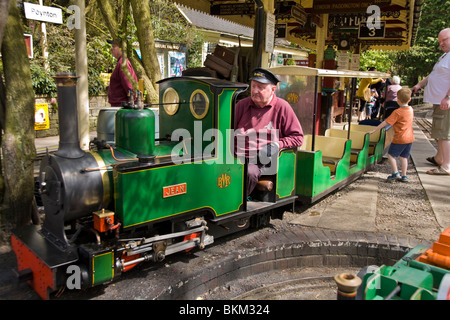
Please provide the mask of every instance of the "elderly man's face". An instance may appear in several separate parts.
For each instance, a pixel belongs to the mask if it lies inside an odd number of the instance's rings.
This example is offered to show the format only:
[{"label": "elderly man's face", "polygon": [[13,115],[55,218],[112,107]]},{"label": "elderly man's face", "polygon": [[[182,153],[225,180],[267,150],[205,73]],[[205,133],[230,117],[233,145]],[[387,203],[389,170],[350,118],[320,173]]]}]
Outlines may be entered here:
[{"label": "elderly man's face", "polygon": [[270,83],[266,84],[267,83],[262,83],[255,80],[251,82],[251,97],[255,105],[262,108],[270,103],[273,94],[276,88],[276,86]]}]

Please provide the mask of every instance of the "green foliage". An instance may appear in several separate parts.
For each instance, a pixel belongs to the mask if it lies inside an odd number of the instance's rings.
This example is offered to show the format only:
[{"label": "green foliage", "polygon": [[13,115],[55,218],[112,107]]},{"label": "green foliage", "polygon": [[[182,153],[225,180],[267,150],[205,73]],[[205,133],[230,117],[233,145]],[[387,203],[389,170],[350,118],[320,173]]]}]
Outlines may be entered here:
[{"label": "green foliage", "polygon": [[291,58],[286,61],[286,65],[296,65],[295,61],[293,61],[295,60]]},{"label": "green foliage", "polygon": [[56,89],[56,84],[51,76],[45,71],[43,67],[42,67],[36,63],[32,63],[30,66],[32,78],[32,83],[34,91],[36,95],[45,95],[52,96],[56,93],[57,87]]},{"label": "green foliage", "polygon": [[181,43],[186,45],[187,49],[187,67],[202,67],[202,59],[201,55],[202,51],[203,38],[200,32],[195,27],[188,25],[185,19],[173,4],[165,1],[155,0],[150,2],[150,6],[152,17],[152,25],[155,39],[170,41],[174,43]]},{"label": "green foliage", "polygon": [[386,51],[372,50],[370,51],[366,51],[362,53],[360,63],[360,70],[365,71],[370,67],[376,67],[377,71],[385,72],[391,70],[393,63],[393,57],[392,52]]},{"label": "green foliage", "polygon": [[[51,76],[59,72],[75,72],[75,51],[74,30],[69,30],[65,22],[61,25],[47,24],[48,60],[50,71],[46,72],[44,68],[44,59],[42,55],[42,49],[40,23],[36,21],[24,20],[27,24],[26,32],[33,34],[34,58],[30,60],[33,86],[36,94],[43,95],[54,95],[56,91],[56,86]],[[203,40],[201,33],[189,25],[173,4],[169,2],[156,0],[150,2],[152,17],[152,25],[154,29],[154,38],[186,45],[187,51],[187,68],[202,66],[202,59],[201,55]],[[101,73],[111,73],[116,63],[110,52],[110,46],[106,42],[107,36],[99,30],[107,30],[103,23],[96,7],[88,12],[88,16],[94,24],[87,24],[88,83],[90,95],[98,95],[104,93],[106,88],[100,76]],[[138,41],[133,35],[135,31],[134,23],[129,20],[127,34],[132,35],[132,41]],[[53,1],[63,7],[70,5],[68,1]],[[64,14],[64,20],[68,18],[69,14]]]},{"label": "green foliage", "polygon": [[100,76],[101,73],[110,73],[115,65],[115,61],[110,52],[110,45],[105,45],[105,40],[98,36],[87,35],[87,44],[88,66],[88,85],[89,95],[93,96],[98,95],[105,93],[106,88],[104,83]]},{"label": "green foliage", "polygon": [[413,87],[420,79],[425,77],[431,72],[434,65],[442,54],[442,50],[439,47],[437,40],[438,33],[443,29],[447,27],[450,20],[450,2],[445,0],[425,0],[422,9],[422,13],[415,43],[408,51],[392,51],[388,52],[380,51],[367,51],[362,53],[361,58],[361,70],[365,70],[370,66],[376,66],[378,71],[391,71],[393,75],[397,75],[401,77],[401,85]]}]

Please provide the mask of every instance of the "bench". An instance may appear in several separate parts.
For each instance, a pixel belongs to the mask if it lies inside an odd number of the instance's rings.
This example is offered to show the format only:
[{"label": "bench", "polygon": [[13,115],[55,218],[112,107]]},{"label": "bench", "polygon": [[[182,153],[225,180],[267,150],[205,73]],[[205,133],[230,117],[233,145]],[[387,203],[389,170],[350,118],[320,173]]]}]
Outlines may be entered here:
[{"label": "bench", "polygon": [[[352,141],[351,148],[351,156],[350,160],[351,164],[356,164],[358,157],[360,153],[364,148],[365,144],[365,136],[369,133],[358,131],[350,131],[350,140]],[[348,135],[348,131],[341,129],[327,129],[325,132],[325,136],[332,137],[346,138],[347,140]]]},{"label": "bench", "polygon": [[[377,130],[377,131],[373,133],[370,136],[369,145],[369,149],[368,153],[370,157],[371,156],[375,154],[375,150],[376,146],[379,142],[381,137],[381,131],[383,130]],[[351,124],[350,128],[352,132],[354,130],[356,131],[367,132],[372,130],[376,127],[368,125]],[[344,125],[344,129],[346,130],[349,124],[345,124],[347,125]]]},{"label": "bench", "polygon": [[[323,165],[330,168],[331,175],[335,175],[337,165],[342,158],[344,154],[345,150],[345,145],[348,140],[345,138],[335,137],[321,136],[317,135],[315,138],[315,142],[314,151],[322,151],[322,161]],[[305,135],[302,146],[297,149],[300,151],[305,151],[312,152],[312,135]]]}]

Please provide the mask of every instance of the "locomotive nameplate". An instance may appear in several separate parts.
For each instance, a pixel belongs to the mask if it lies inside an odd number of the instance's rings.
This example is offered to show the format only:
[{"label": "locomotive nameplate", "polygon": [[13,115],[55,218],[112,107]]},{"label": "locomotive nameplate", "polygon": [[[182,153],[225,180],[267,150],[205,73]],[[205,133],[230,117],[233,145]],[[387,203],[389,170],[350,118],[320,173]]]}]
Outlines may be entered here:
[{"label": "locomotive nameplate", "polygon": [[182,183],[180,184],[169,186],[163,187],[163,198],[166,198],[175,196],[188,193],[187,192],[186,183]]}]

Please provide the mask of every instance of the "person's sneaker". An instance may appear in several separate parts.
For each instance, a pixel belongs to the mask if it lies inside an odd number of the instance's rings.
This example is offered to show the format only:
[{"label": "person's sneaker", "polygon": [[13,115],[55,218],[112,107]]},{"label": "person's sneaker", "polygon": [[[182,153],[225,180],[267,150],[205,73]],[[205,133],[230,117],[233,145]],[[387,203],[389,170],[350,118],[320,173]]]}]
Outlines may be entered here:
[{"label": "person's sneaker", "polygon": [[400,180],[402,182],[408,182],[408,178],[405,174],[405,176],[402,176]]},{"label": "person's sneaker", "polygon": [[387,178],[388,181],[400,180],[401,178],[401,176],[399,172],[395,172],[397,173],[393,173],[389,176]]}]

